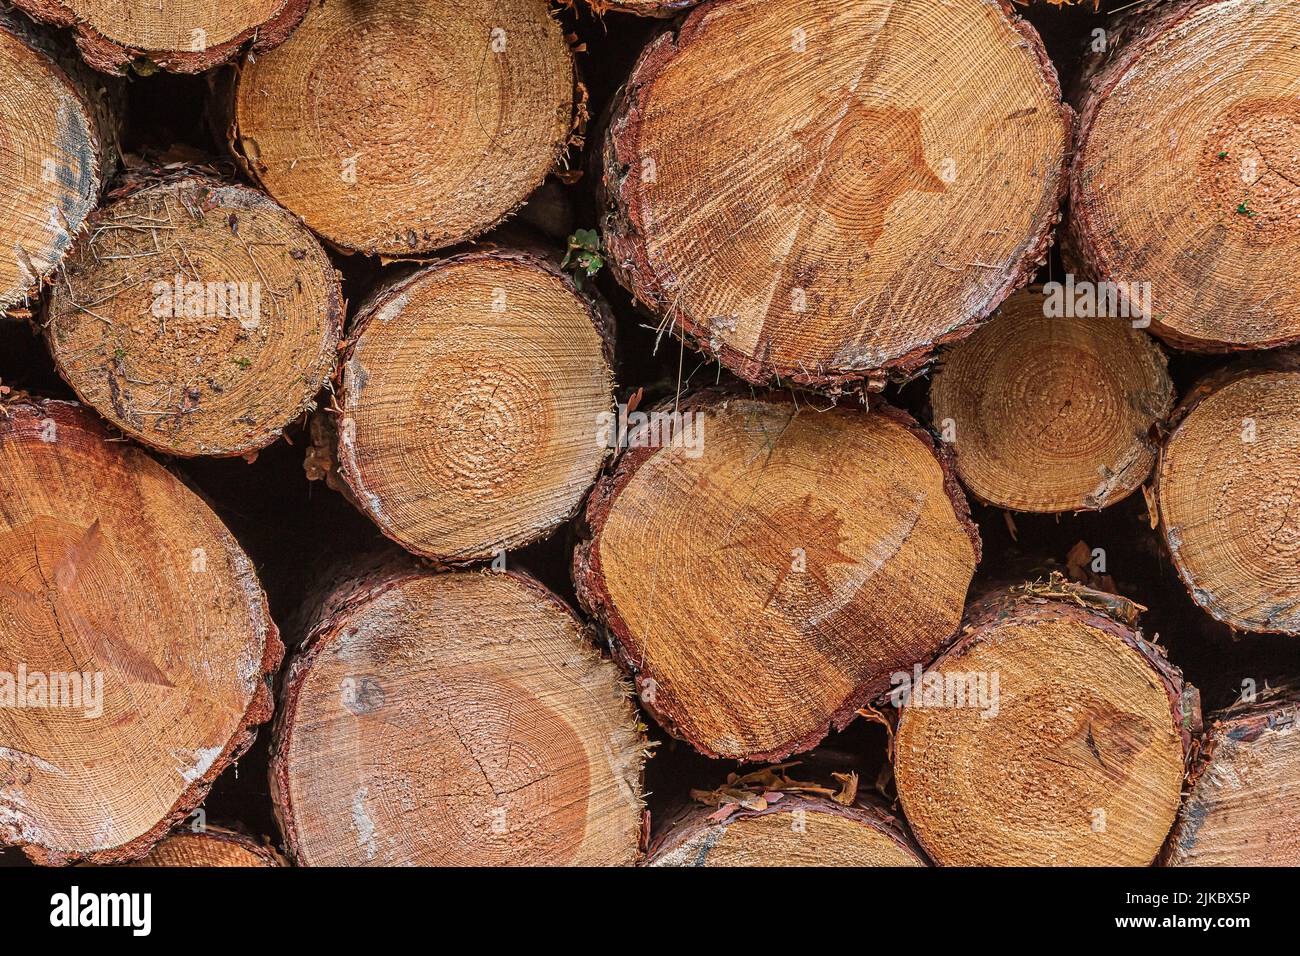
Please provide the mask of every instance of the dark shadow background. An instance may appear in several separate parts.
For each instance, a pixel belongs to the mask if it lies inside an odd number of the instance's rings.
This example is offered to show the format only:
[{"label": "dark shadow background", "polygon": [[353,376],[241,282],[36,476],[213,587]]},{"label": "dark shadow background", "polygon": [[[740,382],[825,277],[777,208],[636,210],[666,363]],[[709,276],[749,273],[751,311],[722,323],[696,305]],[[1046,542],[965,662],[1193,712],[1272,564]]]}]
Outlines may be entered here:
[{"label": "dark shadow background", "polygon": [[[1055,516],[1015,515],[1016,541],[1001,510],[971,504],[984,542],[984,558],[975,581],[1004,579],[1025,559],[1062,561],[1077,541],[1106,550],[1109,571],[1121,592],[1150,608],[1143,623],[1201,692],[1206,710],[1231,704],[1246,678],[1263,683],[1300,673],[1300,640],[1274,636],[1236,636],[1195,607],[1171,568],[1157,534],[1150,529],[1142,496],[1138,493],[1100,513]],[[380,539],[374,528],[334,491],[305,479],[302,464],[305,429],[300,422],[250,464],[241,459],[174,463],[206,495],[258,566],[277,622],[282,623],[298,608],[320,558],[362,551]],[[731,376],[666,336],[655,353],[654,321],[635,311],[627,294],[605,272],[597,281],[617,316],[619,399],[644,386],[647,400],[672,392],[680,364],[690,385],[704,385]],[[125,146],[128,151],[165,150],[179,144],[216,152],[205,116],[206,80],[162,74],[131,80]],[[590,92],[592,117],[599,117],[647,39],[665,24],[619,14],[599,18],[567,9],[561,16],[587,47],[579,56],[582,77]],[[218,779],[205,805],[209,821],[234,823],[278,841],[267,782],[267,734],[264,729],[248,754]],[[651,725],[651,734],[661,742],[647,768],[647,793],[652,815],[683,799],[691,787],[712,787],[736,764],[704,759]],[[27,325],[0,321],[0,381],[9,386],[58,397],[73,397],[57,375],[42,342]],[[1067,89],[1075,77],[1086,40],[1107,18],[1086,10],[1036,6],[1024,13],[1038,28]],[[856,769],[868,790],[886,763],[886,732],[880,724],[859,720],[806,756],[824,771]],[[546,540],[510,556],[576,606],[568,569],[576,529],[567,525]],[[345,295],[355,304],[380,272],[377,261],[361,256],[333,255],[345,278]],[[1225,361],[1170,351],[1170,371],[1181,396],[1199,376]],[[596,206],[589,179],[573,185],[547,184],[567,197],[579,228],[596,225]],[[885,397],[928,423],[926,378],[901,387],[890,386]],[[1065,274],[1056,249],[1036,281]],[[0,865],[24,865],[18,850],[0,851]],[[1102,0],[1107,9],[1125,5],[1128,0]]]}]

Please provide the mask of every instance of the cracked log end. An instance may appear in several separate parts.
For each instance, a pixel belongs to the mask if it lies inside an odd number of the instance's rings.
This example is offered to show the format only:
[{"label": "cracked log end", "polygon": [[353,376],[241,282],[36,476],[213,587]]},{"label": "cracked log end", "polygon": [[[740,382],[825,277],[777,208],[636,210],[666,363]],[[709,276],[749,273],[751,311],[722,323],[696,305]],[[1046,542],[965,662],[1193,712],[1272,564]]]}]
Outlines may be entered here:
[{"label": "cracked log end", "polygon": [[0,138],[0,310],[21,303],[55,270],[96,204],[116,161],[116,133],[106,113],[108,94],[91,72],[37,33],[22,18],[0,9]]},{"label": "cracked log end", "polygon": [[931,667],[903,704],[895,737],[895,776],[903,810],[922,848],[939,865],[1149,865],[1172,826],[1179,802],[1194,715],[1184,716],[1182,676],[1130,625],[1102,612],[1109,597],[1076,586],[1058,595],[1028,587],[990,596],[972,607],[958,642]]},{"label": "cracked log end", "polygon": [[37,20],[74,29],[77,46],[84,60],[97,70],[114,74],[124,74],[133,64],[144,73],[154,68],[181,73],[196,73],[222,64],[246,45],[255,51],[266,50],[283,41],[301,20],[311,0],[223,0],[218,4],[207,0],[139,0],[13,0],[16,5]]},{"label": "cracked log end", "polygon": [[144,858],[129,865],[139,867],[188,867],[257,868],[287,866],[285,860],[265,840],[213,825],[209,825],[201,831],[180,829],[165,838]]},{"label": "cracked log end", "polygon": [[673,820],[651,848],[646,865],[656,867],[775,867],[804,866],[817,867],[926,866],[925,859],[893,818],[872,804],[842,805],[824,797],[788,795],[762,811],[738,810],[722,822],[708,820],[717,810],[710,806],[693,806]]},{"label": "cracked log end", "polygon": [[1300,776],[1300,693],[1292,688],[1262,693],[1255,703],[1235,705],[1215,716],[1203,741],[1193,782],[1165,853],[1165,866],[1300,866],[1300,811],[1293,796],[1295,782]]},{"label": "cracked log end", "polygon": [[92,216],[53,289],[47,311],[46,338],[60,372],[84,401],[123,431],[157,450],[180,456],[229,456],[249,454],[274,441],[309,406],[334,367],[344,314],[339,279],[322,246],[296,217],[255,190],[194,176],[143,178],[116,192],[110,202]]},{"label": "cracked log end", "polygon": [[1042,289],[1019,292],[1005,303],[993,322],[943,351],[930,390],[935,430],[951,445],[959,477],[972,494],[991,505],[1020,511],[1048,513],[1098,509],[1122,500],[1148,478],[1156,459],[1156,445],[1151,429],[1168,415],[1175,399],[1163,352],[1151,338],[1122,319],[1045,317]]},{"label": "cracked log end", "polygon": [[448,563],[472,561],[537,540],[574,515],[611,451],[599,438],[602,415],[612,415],[611,322],[601,303],[577,291],[568,277],[549,262],[528,253],[498,250],[449,258],[381,286],[359,310],[352,347],[344,362],[335,457],[349,497],[385,534],[414,553]]},{"label": "cracked log end", "polygon": [[36,863],[116,863],[139,857],[201,801],[218,774],[252,742],[255,726],[271,717],[269,682],[283,651],[251,562],[208,506],[145,452],[111,437],[89,412],[68,402],[22,400],[0,408],[0,487],[19,492],[0,518],[0,662],[0,843],[21,846]]},{"label": "cracked log end", "polygon": [[765,384],[774,378],[823,387],[865,378],[878,388],[890,372],[904,377],[923,365],[935,346],[967,333],[1011,292],[1026,283],[1047,252],[1063,189],[1073,113],[1061,102],[1057,76],[1035,31],[1001,4],[977,0],[911,4],[880,0],[716,0],[693,9],[679,29],[668,29],[644,50],[614,109],[604,145],[605,241],[615,273],[637,298],[695,345],[750,382]]},{"label": "cracked log end", "polygon": [[[575,555],[574,579],[583,604],[605,624],[617,659],[636,679],[641,700],[665,729],[709,756],[771,761],[812,747],[888,685],[890,672],[930,658],[954,634],[980,549],[962,492],[929,438],[907,415],[888,408],[867,412],[842,405],[822,411],[778,397],[748,398],[708,389],[682,401],[680,410],[694,416],[658,447],[638,447],[635,433],[614,474],[599,482],[586,509],[592,536]],[[669,422],[660,418],[659,435],[670,434]]]},{"label": "cracked log end", "polygon": [[301,865],[632,865],[638,856],[642,814],[641,787],[645,740],[627,689],[615,666],[601,657],[570,608],[538,584],[519,575],[470,572],[434,573],[395,564],[346,582],[327,597],[285,679],[272,753],[272,790],[288,850]]},{"label": "cracked log end", "polygon": [[1176,424],[1161,451],[1156,492],[1161,526],[1173,563],[1194,601],[1216,619],[1237,630],[1300,636],[1300,518],[1295,511],[1300,494],[1300,463],[1295,452],[1300,445],[1300,360],[1291,352],[1256,358],[1213,374],[1196,387],[1175,415]]},{"label": "cracked log end", "polygon": [[1178,348],[1208,351],[1271,347],[1300,341],[1300,290],[1291,273],[1300,247],[1300,22],[1300,5],[1284,0],[1178,0],[1135,11],[1123,30],[1127,36],[1086,79],[1083,90],[1079,143],[1071,175],[1071,214],[1067,238],[1072,257],[1084,273],[1126,288],[1149,282],[1153,330]]},{"label": "cracked log end", "polygon": [[230,141],[250,174],[274,198],[301,216],[313,230],[343,249],[397,256],[430,251],[472,238],[515,210],[557,165],[566,150],[573,127],[575,100],[574,62],[561,26],[542,0],[326,0],[314,5],[294,35],[279,48],[249,59],[240,70],[234,95]]}]

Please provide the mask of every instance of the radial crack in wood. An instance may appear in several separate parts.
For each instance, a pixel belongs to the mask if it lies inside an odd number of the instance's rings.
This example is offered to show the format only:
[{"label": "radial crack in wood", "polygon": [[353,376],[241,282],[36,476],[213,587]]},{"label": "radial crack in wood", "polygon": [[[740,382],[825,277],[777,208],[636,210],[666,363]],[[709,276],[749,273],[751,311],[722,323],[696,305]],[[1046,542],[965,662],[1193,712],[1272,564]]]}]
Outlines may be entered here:
[{"label": "radial crack in wood", "polygon": [[863,378],[878,388],[890,372],[904,377],[923,365],[936,345],[965,335],[1015,289],[1025,284],[1046,255],[1064,186],[1073,114],[1061,101],[1056,73],[1035,31],[1002,2],[959,0],[938,4],[878,0],[712,0],[649,43],[615,105],[604,144],[605,240],[614,274],[669,328],[750,382],[766,383],[775,377],[823,387]]},{"label": "radial crack in wood", "polygon": [[831,728],[845,725],[861,706],[888,686],[890,672],[930,658],[954,634],[981,546],[961,491],[930,438],[909,417],[888,407],[869,412],[845,406],[819,410],[776,396],[751,398],[708,389],[654,413],[660,416],[593,491],[586,514],[592,536],[575,555],[574,577],[581,602],[605,624],[617,660],[635,677],[642,702],[664,728],[708,756],[771,761],[815,746]]}]

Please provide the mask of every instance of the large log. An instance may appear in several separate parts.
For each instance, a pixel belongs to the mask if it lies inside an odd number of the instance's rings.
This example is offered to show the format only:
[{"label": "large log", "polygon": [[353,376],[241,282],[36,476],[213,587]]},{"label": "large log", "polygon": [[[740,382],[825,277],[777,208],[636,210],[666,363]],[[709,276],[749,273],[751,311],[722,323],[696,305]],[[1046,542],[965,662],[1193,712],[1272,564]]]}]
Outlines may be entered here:
[{"label": "large log", "polygon": [[1173,416],[1157,469],[1156,498],[1162,532],[1174,565],[1194,601],[1217,620],[1242,631],[1300,635],[1300,519],[1293,504],[1300,495],[1300,463],[1295,452],[1300,445],[1300,356],[1286,351],[1244,360],[1205,377],[1187,396]]},{"label": "large log", "polygon": [[601,416],[614,417],[612,382],[612,318],[595,292],[579,292],[566,274],[546,259],[529,252],[499,249],[443,259],[415,272],[383,280],[357,312],[344,362],[335,427],[316,432],[330,454],[313,455],[308,465],[323,464],[339,488],[392,539],[414,553],[449,564],[477,560],[531,543],[574,515],[613,448],[599,440]]},{"label": "large log", "polygon": [[1108,54],[1097,56],[1082,85],[1078,146],[1072,170],[1068,256],[1087,277],[1151,293],[1153,330],[1179,348],[1207,351],[1270,347],[1300,341],[1300,293],[1290,273],[1300,242],[1300,47],[1300,6],[1287,0],[1175,0],[1136,9],[1114,34]]},{"label": "large log", "polygon": [[971,606],[958,641],[919,680],[903,674],[893,694],[901,707],[895,738],[895,776],[904,814],[930,859],[942,865],[1149,865],[1172,827],[1179,804],[1186,754],[1200,723],[1194,697],[1161,649],[1145,640],[1136,626],[1138,607],[1127,600],[1054,579],[991,595]]},{"label": "large log", "polygon": [[339,278],[325,251],[299,219],[255,190],[226,183],[196,169],[162,174],[136,171],[111,193],[109,202],[88,219],[86,232],[75,242],[50,297],[45,324],[47,342],[61,374],[87,404],[138,441],[172,455],[245,456],[274,441],[310,405],[335,365],[344,314]]},{"label": "large log", "polygon": [[616,659],[635,677],[642,702],[664,728],[708,756],[773,761],[815,746],[832,727],[843,727],[863,704],[888,687],[890,672],[930,658],[955,632],[981,546],[961,491],[931,439],[910,417],[892,409],[810,408],[780,396],[750,397],[712,389],[684,398],[676,413],[667,405],[630,437],[615,473],[598,482],[585,511],[591,537],[575,554],[574,577],[580,601],[604,623]]},{"label": "large log", "polygon": [[262,52],[282,42],[300,22],[311,0],[185,0],[12,0],[19,7],[37,20],[74,30],[78,49],[88,64],[106,73],[121,74],[133,67],[144,75],[158,68],[179,73],[197,73],[223,63],[245,47],[254,52]]},{"label": "large log", "polygon": [[657,37],[642,53],[615,106],[604,144],[605,240],[614,273],[663,323],[749,382],[766,383],[775,377],[823,387],[862,378],[879,387],[888,374],[907,375],[923,365],[936,345],[965,335],[1015,289],[1025,284],[1046,255],[1063,190],[1073,114],[1061,103],[1057,76],[1036,33],[1002,1],[960,0],[937,4],[874,0],[712,0]]},{"label": "large log", "polygon": [[0,521],[0,701],[0,844],[18,845],[37,863],[116,863],[139,857],[201,802],[217,775],[252,743],[256,727],[271,715],[270,681],[283,652],[251,562],[208,506],[140,448],[113,438],[91,413],[72,403],[22,399],[0,407],[0,486],[6,490]]},{"label": "large log", "polygon": [[1261,691],[1257,698],[1237,704],[1215,715],[1201,745],[1189,792],[1164,855],[1164,864],[1173,866],[1300,866],[1300,812],[1293,794],[1300,771],[1300,693],[1293,687]]},{"label": "large log", "polygon": [[1119,318],[1047,316],[1042,290],[1027,290],[1010,297],[993,322],[943,351],[929,389],[935,429],[953,449],[957,471],[967,489],[980,500],[1000,507],[1029,512],[1058,512],[1099,509],[1124,499],[1148,478],[1155,462],[1157,445],[1153,430],[1171,411],[1175,396],[1163,352],[1149,336]]},{"label": "large log", "polygon": [[286,671],[272,749],[271,786],[287,849],[299,865],[630,865],[637,861],[642,821],[641,784],[645,742],[628,690],[615,667],[601,657],[571,609],[539,584],[516,573],[452,572],[438,574],[400,562],[371,567],[333,583],[307,626],[304,642]]},{"label": "large log", "polygon": [[286,44],[244,62],[221,110],[229,118],[228,136],[235,153],[253,179],[326,239],[343,249],[394,256],[427,252],[471,238],[511,214],[561,161],[576,123],[574,61],[561,27],[542,0],[325,0],[316,4]]},{"label": "large log", "polygon": [[118,125],[115,113],[119,90],[106,85],[71,53],[33,28],[24,18],[0,8],[0,129],[0,311],[25,301],[55,269],[97,202],[117,162]]}]

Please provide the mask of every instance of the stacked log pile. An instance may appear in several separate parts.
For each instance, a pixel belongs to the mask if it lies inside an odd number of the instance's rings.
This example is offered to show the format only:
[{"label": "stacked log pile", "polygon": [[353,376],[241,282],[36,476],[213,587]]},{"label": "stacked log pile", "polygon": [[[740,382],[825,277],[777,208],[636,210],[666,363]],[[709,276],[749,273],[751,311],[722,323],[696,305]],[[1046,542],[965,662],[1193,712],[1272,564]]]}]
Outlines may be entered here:
[{"label": "stacked log pile", "polygon": [[0,863],[167,866],[938,866],[1295,864],[1296,689],[1300,666],[1300,303],[1291,278],[1300,240],[1300,4],[1293,0],[1167,0],[1104,17],[1091,3],[993,0],[240,0],[19,0],[0,14],[0,496]]}]

